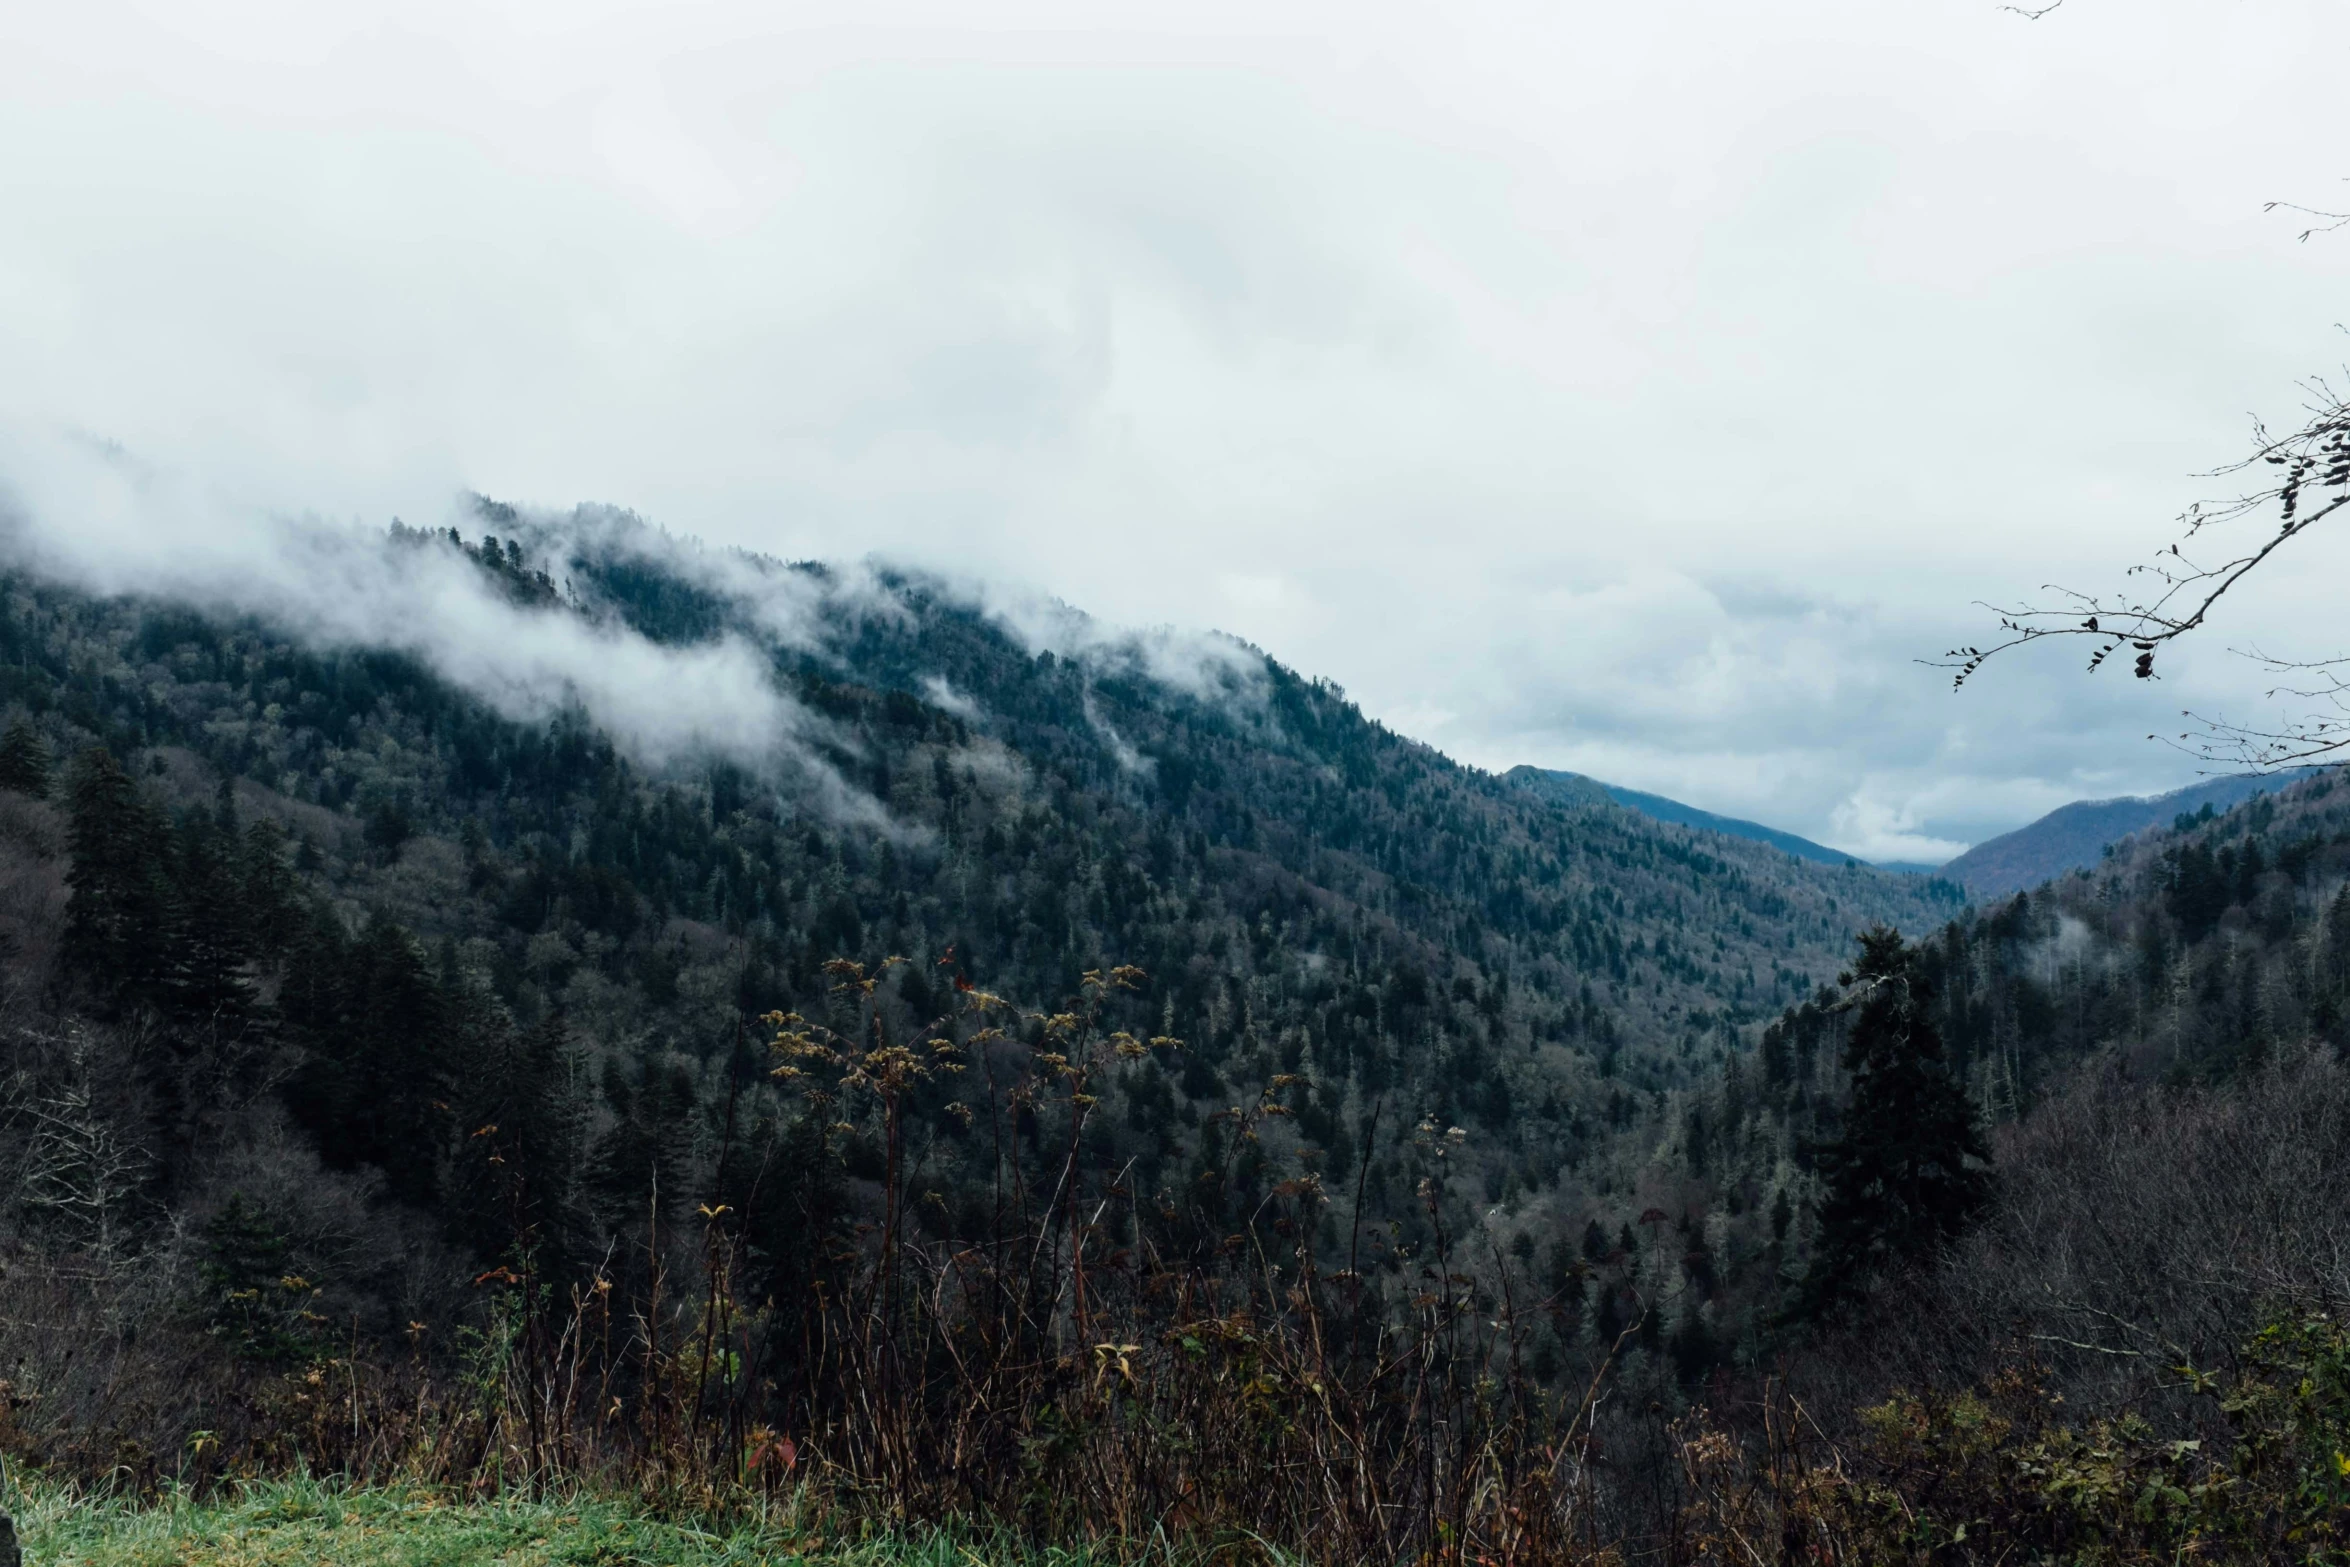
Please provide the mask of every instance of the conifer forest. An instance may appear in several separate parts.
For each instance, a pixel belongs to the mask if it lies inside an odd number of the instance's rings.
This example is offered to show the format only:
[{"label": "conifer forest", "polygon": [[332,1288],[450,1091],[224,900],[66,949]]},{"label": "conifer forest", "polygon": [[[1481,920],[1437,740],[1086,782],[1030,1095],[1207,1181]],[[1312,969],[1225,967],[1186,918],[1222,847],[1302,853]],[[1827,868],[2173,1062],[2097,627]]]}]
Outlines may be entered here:
[{"label": "conifer forest", "polygon": [[689,1512],[789,1505],[833,1531],[981,1521],[1030,1541],[1336,1562],[2335,1560],[2350,1552],[2350,1335],[2332,1308],[2350,1282],[2350,795],[2329,771],[2114,844],[2099,865],[1987,904],[1932,876],[1826,863],[1645,816],[1544,776],[1481,773],[1366,719],[1342,692],[1231,641],[1033,635],[943,581],[695,551],[617,512],[535,515],[478,501],[471,530],[394,530],[375,545],[388,572],[455,563],[528,615],[683,649],[736,638],[807,717],[788,757],[646,756],[575,708],[508,713],[409,654],[147,596],[107,597],[20,569],[0,582],[0,1449],[11,1463],[144,1494],[322,1473],[521,1494],[552,1486],[619,1488]]}]

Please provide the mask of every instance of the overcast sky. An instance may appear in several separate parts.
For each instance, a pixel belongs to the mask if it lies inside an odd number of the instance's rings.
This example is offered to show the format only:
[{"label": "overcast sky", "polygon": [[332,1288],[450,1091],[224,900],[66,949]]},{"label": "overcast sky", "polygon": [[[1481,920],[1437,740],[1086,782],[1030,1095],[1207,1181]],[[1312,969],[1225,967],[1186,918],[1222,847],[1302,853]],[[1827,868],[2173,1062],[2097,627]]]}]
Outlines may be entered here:
[{"label": "overcast sky", "polygon": [[[2114,582],[2244,445],[2250,415],[2290,419],[2300,381],[2350,360],[2338,326],[2350,233],[2308,241],[2265,201],[2349,201],[2350,147],[2334,130],[2350,13],[2338,0],[2074,0],[2035,23],[1981,0],[1644,0],[1639,5],[891,4],[107,3],[0,7],[0,425],[99,435],[202,486],[218,507],[435,522],[461,487],[533,504],[614,501],[675,531],[793,556],[878,557],[1043,589],[1115,622],[1223,628],[1348,689],[1373,715],[1476,764],[1565,766],[1794,830],[1871,857],[1934,859],[2073,798],[2174,787],[2198,764],[2143,739],[2189,705],[2251,715],[2261,683],[2227,645],[2319,652],[2339,625],[2350,550],[2320,538],[2153,685],[2083,674],[2069,646],[1994,669],[1962,695],[1917,660],[1989,629],[1971,600]],[[47,527],[72,527],[73,499],[50,494]]]}]

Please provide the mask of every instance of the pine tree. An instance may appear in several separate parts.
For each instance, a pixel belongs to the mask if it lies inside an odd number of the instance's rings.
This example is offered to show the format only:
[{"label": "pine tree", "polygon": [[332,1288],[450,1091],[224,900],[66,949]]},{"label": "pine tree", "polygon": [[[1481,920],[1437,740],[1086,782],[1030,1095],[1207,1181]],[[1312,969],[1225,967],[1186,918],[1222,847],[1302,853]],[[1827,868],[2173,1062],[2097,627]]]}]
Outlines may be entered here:
[{"label": "pine tree", "polygon": [[159,988],[163,1009],[172,1017],[214,1031],[235,1028],[251,1015],[253,1008],[251,913],[237,859],[239,847],[233,825],[192,819],[177,832],[174,884],[166,925],[166,942]]},{"label": "pine tree", "polygon": [[321,908],[289,961],[278,1009],[305,1059],[285,1091],[290,1110],[317,1141],[323,1158],[337,1169],[371,1164],[383,1170],[392,1195],[423,1206],[436,1200],[451,1132],[449,1112],[455,1074],[448,1002],[408,931],[379,914],[357,935],[345,937],[332,910]]},{"label": "pine tree", "polygon": [[2320,983],[2323,991],[2337,997],[2350,996],[2350,885],[2345,885],[2336,895],[2325,914],[2319,946]]},{"label": "pine tree", "polygon": [[307,912],[303,883],[287,862],[285,830],[275,821],[263,817],[245,828],[237,852],[237,873],[256,958],[274,958],[285,954],[303,934]]},{"label": "pine tree", "polygon": [[1931,996],[1915,952],[1892,930],[1881,928],[1862,935],[1860,959],[1840,981],[1847,988],[1843,1005],[1853,1015],[1842,1061],[1852,1081],[1840,1139],[1815,1151],[1828,1190],[1820,1212],[1821,1235],[1803,1290],[1802,1308],[1813,1313],[1828,1309],[1885,1266],[1926,1256],[1958,1235],[1982,1210],[1990,1194],[1989,1158],[1973,1106],[1946,1064],[1941,1040],[1930,1019]]},{"label": "pine tree", "polygon": [[198,1271],[210,1301],[208,1329],[242,1357],[280,1364],[305,1358],[314,1348],[309,1328],[312,1281],[292,1274],[291,1244],[274,1223],[240,1193],[232,1193],[226,1205],[200,1228],[205,1250]]},{"label": "pine tree", "polygon": [[27,721],[20,717],[0,737],[0,788],[24,794],[36,799],[47,799],[50,787],[50,761],[46,747]]},{"label": "pine tree", "polygon": [[69,804],[70,899],[60,949],[66,964],[92,985],[116,999],[152,1000],[163,976],[171,894],[167,833],[162,821],[108,751],[98,747],[85,755],[72,780]]},{"label": "pine tree", "polygon": [[464,1116],[457,1128],[460,1152],[456,1171],[462,1185],[468,1237],[485,1256],[521,1247],[537,1254],[543,1263],[561,1258],[571,1246],[577,1218],[571,1203],[582,1157],[582,1116],[571,1085],[575,1049],[566,1020],[559,1009],[528,1030],[517,1029],[486,995],[462,994],[468,1060],[460,1088]]},{"label": "pine tree", "polygon": [[682,1062],[661,1056],[648,1044],[641,1052],[635,1073],[628,1072],[618,1060],[606,1060],[603,1091],[613,1121],[595,1147],[587,1182],[609,1221],[625,1227],[645,1212],[647,1200],[657,1195],[667,1202],[685,1195],[685,1159],[692,1146],[692,1124],[698,1103],[693,1082]]}]

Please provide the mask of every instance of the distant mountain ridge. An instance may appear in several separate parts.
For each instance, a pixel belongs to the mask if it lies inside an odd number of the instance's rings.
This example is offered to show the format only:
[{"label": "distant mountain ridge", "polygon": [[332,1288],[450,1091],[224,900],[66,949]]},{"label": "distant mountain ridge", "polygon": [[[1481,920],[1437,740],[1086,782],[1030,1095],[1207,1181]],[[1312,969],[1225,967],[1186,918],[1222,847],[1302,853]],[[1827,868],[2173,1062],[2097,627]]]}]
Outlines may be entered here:
[{"label": "distant mountain ridge", "polygon": [[[1512,781],[1561,797],[1570,797],[1596,803],[1604,799],[1657,820],[1766,844],[1800,859],[1835,866],[1870,863],[1797,835],[1747,820],[1721,816],[1665,797],[1614,785],[1573,772],[1521,766],[1505,775]],[[1926,870],[1930,867],[1904,865],[1875,868],[1908,871]]]},{"label": "distant mountain ridge", "polygon": [[2059,808],[2025,827],[1978,844],[1943,867],[1941,874],[1964,887],[1977,900],[2000,897],[2044,883],[2070,871],[2096,865],[2109,845],[2209,806],[2216,814],[2258,795],[2280,791],[2296,780],[2323,769],[2306,768],[2271,774],[2250,774],[2211,779],[2159,795],[2076,802]]},{"label": "distant mountain ridge", "polygon": [[1866,861],[1792,833],[1744,819],[1725,817],[1663,796],[1619,786],[1570,771],[1519,766],[1505,775],[1508,780],[1558,800],[1587,804],[1612,803],[1655,820],[1764,844],[1808,862],[1837,866],[1858,864],[1885,871],[1940,876],[1964,888],[1972,900],[2000,898],[2099,862],[2108,846],[2206,807],[2218,814],[2260,794],[2271,793],[2323,769],[2311,768],[2210,779],[2159,795],[2074,802],[2007,834],[1986,840],[1943,865]]}]

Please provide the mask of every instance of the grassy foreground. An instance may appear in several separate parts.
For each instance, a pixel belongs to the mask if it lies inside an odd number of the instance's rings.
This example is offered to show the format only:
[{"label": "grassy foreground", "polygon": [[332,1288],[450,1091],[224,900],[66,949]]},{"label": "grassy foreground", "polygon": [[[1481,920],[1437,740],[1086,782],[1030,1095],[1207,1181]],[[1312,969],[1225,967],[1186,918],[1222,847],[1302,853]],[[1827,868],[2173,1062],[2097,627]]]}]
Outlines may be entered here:
[{"label": "grassy foreground", "polygon": [[454,1567],[552,1567],[556,1564],[592,1564],[596,1567],[719,1567],[723,1564],[808,1564],[812,1567],[1093,1567],[1089,1553],[1050,1550],[1038,1552],[945,1533],[869,1540],[828,1540],[809,1532],[756,1522],[717,1530],[652,1517],[625,1502],[584,1496],[463,1501],[421,1490],[358,1488],[301,1480],[253,1484],[203,1503],[177,1499],[141,1504],[37,1485],[13,1490],[6,1503],[16,1519],[27,1567]]}]

